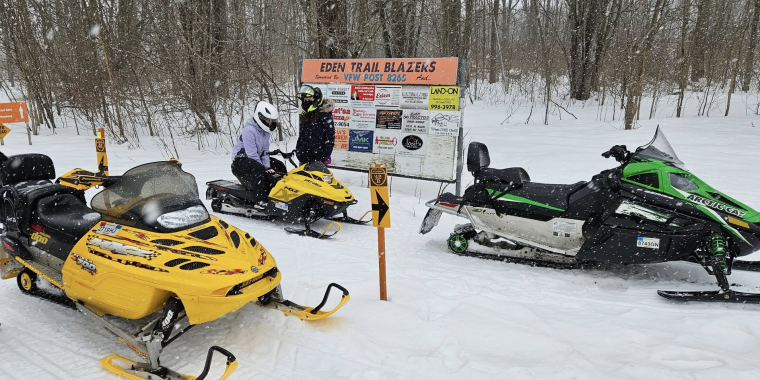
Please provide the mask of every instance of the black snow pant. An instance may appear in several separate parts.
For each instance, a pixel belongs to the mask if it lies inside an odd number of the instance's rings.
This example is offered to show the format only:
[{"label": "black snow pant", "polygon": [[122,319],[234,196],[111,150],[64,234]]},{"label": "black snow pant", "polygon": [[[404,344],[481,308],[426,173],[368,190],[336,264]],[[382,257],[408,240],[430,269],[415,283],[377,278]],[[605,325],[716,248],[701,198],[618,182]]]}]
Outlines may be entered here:
[{"label": "black snow pant", "polygon": [[258,162],[248,157],[238,157],[233,162],[231,167],[233,175],[235,175],[243,186],[245,188],[251,192],[255,201],[267,201],[269,192],[274,184],[274,179],[266,172],[266,168]]}]

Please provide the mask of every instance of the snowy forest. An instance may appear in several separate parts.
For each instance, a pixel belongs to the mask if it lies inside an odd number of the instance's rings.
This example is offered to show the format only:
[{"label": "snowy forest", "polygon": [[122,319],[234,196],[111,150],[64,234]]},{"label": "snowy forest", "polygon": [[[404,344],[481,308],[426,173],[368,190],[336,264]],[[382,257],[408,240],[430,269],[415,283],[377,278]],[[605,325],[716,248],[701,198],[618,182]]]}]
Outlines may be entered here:
[{"label": "snowy forest", "polygon": [[[700,103],[697,116],[729,115],[732,93],[756,91],[759,85],[757,55],[760,0],[289,0],[209,1],[101,0],[0,0],[0,86],[9,98],[29,101],[33,136],[42,128],[71,127],[56,121],[56,116],[68,115],[79,133],[95,133],[95,127],[105,126],[111,137],[138,147],[140,135],[156,135],[169,142],[178,137],[196,139],[199,147],[209,142],[202,137],[215,132],[232,142],[241,127],[230,122],[256,99],[265,99],[295,113],[300,58],[457,57],[466,70],[467,98],[531,108],[529,122],[548,124],[550,113],[571,113],[566,109],[575,102],[615,103],[619,113],[611,117],[630,130],[638,119],[651,118],[659,97],[677,95],[674,117],[681,117],[683,98],[693,92]],[[277,136],[292,135],[295,127],[291,121]],[[642,96],[656,99],[649,107],[642,107]]]}]

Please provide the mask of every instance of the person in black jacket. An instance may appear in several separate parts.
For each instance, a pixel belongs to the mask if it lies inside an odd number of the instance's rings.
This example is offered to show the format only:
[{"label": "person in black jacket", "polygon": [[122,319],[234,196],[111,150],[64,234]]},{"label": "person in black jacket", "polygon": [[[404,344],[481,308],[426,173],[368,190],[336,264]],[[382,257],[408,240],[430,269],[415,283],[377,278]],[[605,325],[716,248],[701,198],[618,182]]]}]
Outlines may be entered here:
[{"label": "person in black jacket", "polygon": [[331,155],[334,147],[335,133],[333,117],[334,102],[330,99],[323,98],[321,90],[317,86],[307,85],[302,85],[298,95],[303,111],[300,115],[299,122],[299,136],[296,146],[296,156],[301,164],[311,163],[317,161],[327,165],[331,163]]}]

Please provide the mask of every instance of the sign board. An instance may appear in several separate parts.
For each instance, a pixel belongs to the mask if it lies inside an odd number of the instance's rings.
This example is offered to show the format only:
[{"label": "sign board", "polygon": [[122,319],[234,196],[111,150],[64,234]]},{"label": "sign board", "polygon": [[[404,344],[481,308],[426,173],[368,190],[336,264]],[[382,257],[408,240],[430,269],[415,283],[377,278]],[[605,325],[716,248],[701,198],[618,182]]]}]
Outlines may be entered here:
[{"label": "sign board", "polygon": [[[457,84],[457,58],[426,58],[416,59],[304,60],[302,70],[304,83],[327,87],[326,97],[335,101],[333,116],[336,132],[336,137],[331,166],[337,169],[359,170],[363,171],[377,163],[383,164],[390,175],[440,181],[453,182],[456,178],[456,162],[459,131],[462,125],[460,105],[461,90]],[[417,69],[421,78],[408,76]],[[402,69],[406,76],[399,77]]]},{"label": "sign board", "polygon": [[108,176],[108,161],[106,149],[105,133],[103,128],[99,128],[97,132],[97,137],[95,140],[95,144],[97,157],[98,167],[98,172]]},{"label": "sign board", "polygon": [[26,102],[14,102],[10,103],[0,103],[0,123],[28,122],[29,121],[28,117],[27,106]]},{"label": "sign board", "polygon": [[4,139],[4,137],[12,130],[3,124],[1,123],[0,123],[0,140]]},{"label": "sign board", "polygon": [[345,59],[323,60],[303,60],[301,82],[322,83],[377,84],[389,84],[394,85],[411,84],[434,85],[456,85],[458,62],[458,58],[411,58],[407,59]]},{"label": "sign board", "polygon": [[369,172],[369,177],[371,197],[372,206],[373,226],[376,227],[390,228],[390,218],[389,195],[387,185],[387,172],[385,167],[370,167]]}]

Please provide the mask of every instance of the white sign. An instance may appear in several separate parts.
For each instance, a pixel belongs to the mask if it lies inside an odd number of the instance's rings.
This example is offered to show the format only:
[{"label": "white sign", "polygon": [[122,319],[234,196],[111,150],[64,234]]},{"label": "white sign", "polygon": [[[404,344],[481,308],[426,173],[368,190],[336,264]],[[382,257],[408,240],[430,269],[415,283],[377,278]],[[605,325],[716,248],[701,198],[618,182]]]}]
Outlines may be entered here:
[{"label": "white sign", "polygon": [[408,133],[427,134],[428,132],[428,127],[430,116],[430,111],[426,110],[404,110],[402,117],[402,132]]},{"label": "white sign", "polygon": [[350,128],[358,130],[374,130],[376,122],[376,109],[372,108],[364,108],[354,107],[352,109],[352,113],[350,121]]},{"label": "white sign", "polygon": [[375,86],[375,106],[380,107],[399,107],[400,103],[401,86]]},{"label": "white sign", "polygon": [[429,86],[403,86],[401,90],[401,98],[400,107],[404,109],[428,109]]},{"label": "white sign", "polygon": [[336,106],[333,111],[333,115],[334,125],[335,128],[349,128],[350,126],[351,113],[352,113],[351,107],[345,106],[339,106],[341,107]]},{"label": "white sign", "polygon": [[428,140],[427,135],[419,134],[406,134],[402,133],[399,138],[399,142],[395,153],[400,156],[419,157],[424,157],[427,149]]},{"label": "white sign", "polygon": [[347,84],[329,84],[328,89],[326,97],[335,101],[336,106],[348,106],[349,101],[350,97],[351,86]]},{"label": "white sign", "polygon": [[458,136],[459,124],[461,112],[455,111],[431,111],[429,126],[429,134],[434,135]]},{"label": "white sign", "polygon": [[660,240],[659,238],[655,238],[637,237],[637,247],[649,248],[654,249],[659,249],[660,247]]},{"label": "white sign", "polygon": [[399,143],[399,135],[397,131],[389,130],[377,129],[374,134],[374,140],[373,153],[394,155],[396,152],[396,147]]}]

